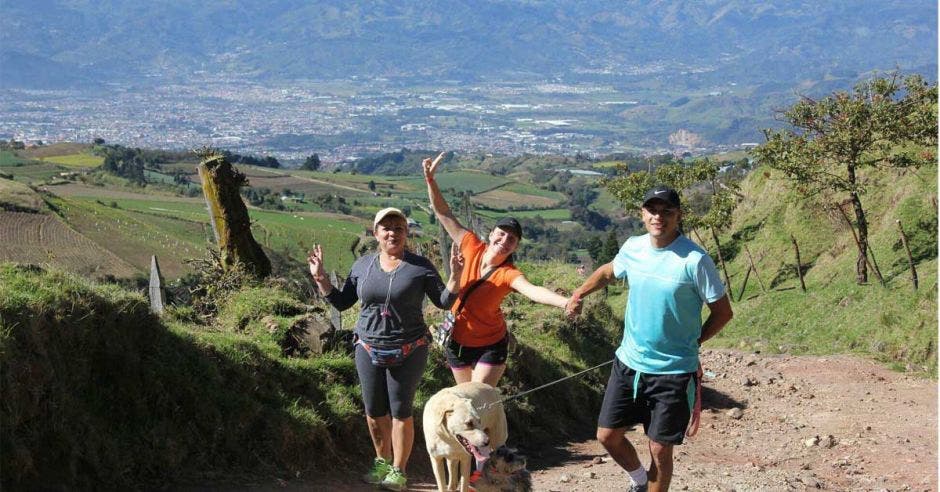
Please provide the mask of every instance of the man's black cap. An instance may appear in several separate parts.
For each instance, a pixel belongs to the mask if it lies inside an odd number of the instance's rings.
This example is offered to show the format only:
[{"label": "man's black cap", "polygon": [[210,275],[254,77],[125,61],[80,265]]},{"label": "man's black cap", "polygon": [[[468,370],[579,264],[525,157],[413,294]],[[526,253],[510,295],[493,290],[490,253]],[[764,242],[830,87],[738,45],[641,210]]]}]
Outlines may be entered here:
[{"label": "man's black cap", "polygon": [[503,217],[496,223],[496,227],[504,229],[509,231],[515,234],[518,239],[522,240],[522,228],[519,222],[515,218],[511,217]]},{"label": "man's black cap", "polygon": [[649,190],[645,195],[643,199],[643,207],[651,200],[656,199],[660,199],[677,208],[681,208],[679,195],[675,190],[665,186],[660,185]]}]

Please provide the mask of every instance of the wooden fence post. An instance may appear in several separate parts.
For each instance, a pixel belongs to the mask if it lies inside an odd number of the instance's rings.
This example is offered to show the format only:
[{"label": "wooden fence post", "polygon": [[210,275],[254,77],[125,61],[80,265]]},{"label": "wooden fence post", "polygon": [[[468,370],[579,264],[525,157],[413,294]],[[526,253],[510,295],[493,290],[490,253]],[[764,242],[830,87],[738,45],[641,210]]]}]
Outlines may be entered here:
[{"label": "wooden fence post", "polygon": [[164,303],[165,299],[163,286],[162,285],[163,281],[156,256],[152,255],[149,287],[150,307],[151,312],[159,316],[163,314],[164,310]]},{"label": "wooden fence post", "polygon": [[[751,270],[752,270],[750,266],[746,269],[746,273],[738,296],[737,301],[740,301],[743,297],[749,277]],[[729,299],[731,299],[731,297],[729,294]]]},{"label": "wooden fence post", "polygon": [[750,269],[753,270],[761,288],[762,292],[766,292],[766,289],[764,285],[757,269],[755,263],[747,245],[745,245],[745,249],[748,259],[750,265]]},{"label": "wooden fence post", "polygon": [[918,288],[918,276],[916,270],[915,265],[909,245],[907,236],[904,231],[900,220],[895,220],[899,230],[903,245],[905,249],[907,256],[911,273],[911,277],[914,288],[916,291]]},{"label": "wooden fence post", "polygon": [[450,258],[448,239],[448,235],[443,225],[440,226],[439,244],[439,248],[444,274],[443,278],[449,278],[450,272],[449,258]]},{"label": "wooden fence post", "polygon": [[716,243],[716,249],[718,257],[720,263],[724,274],[726,286],[728,291],[732,293],[732,285],[730,282],[730,280],[720,247],[720,242],[717,235],[715,228],[710,228],[713,238]]},{"label": "wooden fence post", "polygon": [[806,292],[806,288],[802,271],[801,257],[797,242],[794,236],[791,234],[790,236],[795,250],[796,264],[796,269],[800,282],[801,288],[804,293]]}]

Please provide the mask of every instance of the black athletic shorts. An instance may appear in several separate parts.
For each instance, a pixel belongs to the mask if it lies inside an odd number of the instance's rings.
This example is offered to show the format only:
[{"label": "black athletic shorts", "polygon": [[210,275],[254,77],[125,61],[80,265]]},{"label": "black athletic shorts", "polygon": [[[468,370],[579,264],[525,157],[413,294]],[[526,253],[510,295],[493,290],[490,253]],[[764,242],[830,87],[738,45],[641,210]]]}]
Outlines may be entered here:
[{"label": "black athletic shorts", "polygon": [[476,347],[469,347],[460,345],[452,338],[448,344],[445,351],[445,355],[448,365],[452,368],[472,367],[479,363],[496,366],[505,364],[508,354],[508,334],[501,340],[491,345]]},{"label": "black athletic shorts", "polygon": [[636,379],[636,371],[628,367],[615,357],[598,420],[598,427],[615,429],[623,428],[642,423],[647,436],[654,441],[664,444],[682,444],[684,435],[690,420],[695,398],[695,373],[669,374],[641,374],[638,380],[638,387],[634,401],[634,383]]}]

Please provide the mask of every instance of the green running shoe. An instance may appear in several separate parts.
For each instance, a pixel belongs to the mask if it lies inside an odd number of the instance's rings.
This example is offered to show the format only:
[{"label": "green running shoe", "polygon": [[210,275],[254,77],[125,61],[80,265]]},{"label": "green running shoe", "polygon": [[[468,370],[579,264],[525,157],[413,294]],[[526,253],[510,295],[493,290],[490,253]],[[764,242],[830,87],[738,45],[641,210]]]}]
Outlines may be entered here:
[{"label": "green running shoe", "polygon": [[382,482],[381,482],[380,487],[387,490],[396,491],[402,491],[407,489],[407,478],[399,468],[392,466]]},{"label": "green running shoe", "polygon": [[367,483],[375,485],[381,484],[386,477],[392,470],[392,466],[384,459],[380,457],[376,457],[370,470],[366,474],[362,476],[362,480]]}]

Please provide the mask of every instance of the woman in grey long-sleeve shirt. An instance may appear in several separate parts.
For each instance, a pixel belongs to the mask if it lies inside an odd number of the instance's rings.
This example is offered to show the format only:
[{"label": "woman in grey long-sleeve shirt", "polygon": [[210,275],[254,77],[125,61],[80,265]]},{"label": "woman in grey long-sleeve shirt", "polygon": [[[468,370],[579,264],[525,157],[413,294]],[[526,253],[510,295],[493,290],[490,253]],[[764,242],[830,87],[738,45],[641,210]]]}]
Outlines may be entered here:
[{"label": "woman in grey long-sleeve shirt", "polygon": [[[404,215],[399,209],[387,208],[376,213],[373,232],[379,246],[377,253],[361,257],[354,264],[342,289],[335,289],[326,275],[320,246],[316,245],[308,258],[310,271],[321,292],[332,305],[342,311],[359,301],[361,305],[355,331],[357,338],[355,358],[366,412],[366,418],[376,453],[372,469],[362,478],[372,483],[381,484],[386,488],[403,489],[406,482],[404,473],[414,440],[413,399],[428,358],[428,329],[423,317],[422,302],[425,295],[436,306],[445,310],[456,300],[457,282],[462,266],[462,258],[453,249],[450,261],[451,275],[446,287],[433,265],[428,259],[405,250],[408,228]],[[389,350],[398,356],[390,365],[379,359],[378,354]]]}]

